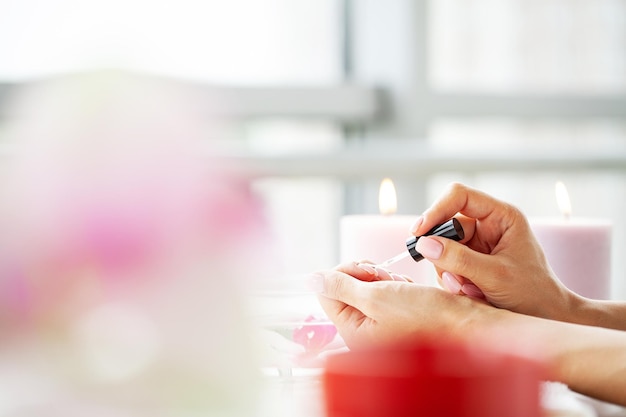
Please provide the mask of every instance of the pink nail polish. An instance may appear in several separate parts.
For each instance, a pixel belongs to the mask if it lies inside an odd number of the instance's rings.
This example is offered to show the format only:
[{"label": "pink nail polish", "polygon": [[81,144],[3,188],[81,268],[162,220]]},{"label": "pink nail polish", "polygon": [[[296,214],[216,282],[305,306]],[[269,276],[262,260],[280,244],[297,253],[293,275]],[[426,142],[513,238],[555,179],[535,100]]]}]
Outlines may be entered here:
[{"label": "pink nail polish", "polygon": [[455,277],[452,273],[445,271],[442,274],[442,282],[444,286],[450,293],[455,294],[459,294],[462,289],[462,285]]},{"label": "pink nail polish", "polygon": [[374,265],[370,265],[363,263],[357,263],[356,266],[360,269],[372,275],[377,276],[378,276],[378,273]]},{"label": "pink nail polish", "polygon": [[466,283],[462,286],[461,290],[463,293],[471,297],[478,298],[484,298],[484,294],[483,293],[475,284],[470,283]]},{"label": "pink nail polish", "polygon": [[441,256],[443,252],[443,244],[435,239],[428,236],[423,236],[417,240],[415,247],[416,251],[418,252],[426,258],[434,260],[438,260]]},{"label": "pink nail polish", "polygon": [[398,281],[407,282],[407,279],[401,275],[399,274],[394,273],[390,273],[391,278],[395,281]]},{"label": "pink nail polish", "polygon": [[381,267],[377,266],[376,267],[377,277],[381,280],[394,280],[391,274],[391,272]]}]

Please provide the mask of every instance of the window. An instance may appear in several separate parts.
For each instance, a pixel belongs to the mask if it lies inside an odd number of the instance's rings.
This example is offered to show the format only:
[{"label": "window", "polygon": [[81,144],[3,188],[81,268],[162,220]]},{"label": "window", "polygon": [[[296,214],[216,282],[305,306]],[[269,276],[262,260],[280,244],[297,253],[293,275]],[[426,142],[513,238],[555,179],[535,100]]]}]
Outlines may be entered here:
[{"label": "window", "polygon": [[[422,0],[389,2],[383,6],[374,1],[353,2],[353,78],[382,86],[388,95],[389,118],[383,122],[367,126],[363,134],[365,146],[388,144],[387,154],[409,153],[413,157],[388,156],[399,165],[395,170],[405,194],[412,194],[406,212],[421,212],[450,180],[460,180],[515,203],[532,216],[558,216],[553,188],[556,181],[563,180],[569,188],[575,210],[580,216],[607,217],[614,222],[613,295],[623,298],[626,290],[622,261],[626,243],[621,236],[626,225],[621,219],[624,206],[626,125],[626,1],[604,0],[592,2],[561,0]],[[361,187],[371,190],[374,184],[365,184]]]},{"label": "window", "polygon": [[[626,298],[624,221],[620,217],[626,207],[626,4],[623,0],[393,0],[312,0],[156,1],[28,1],[4,3],[0,19],[0,79],[13,83],[65,72],[112,66],[165,75],[219,88],[242,104],[226,131],[230,155],[244,160],[258,175],[254,187],[265,196],[277,236],[280,274],[293,275],[334,264],[338,259],[337,224],[341,213],[376,212],[376,190],[382,177],[391,175],[398,187],[400,213],[420,213],[450,180],[461,180],[517,204],[532,216],[553,216],[556,212],[552,188],[557,179],[567,183],[577,215],[608,217],[614,221],[614,296]],[[297,245],[305,238],[306,248]]]}]

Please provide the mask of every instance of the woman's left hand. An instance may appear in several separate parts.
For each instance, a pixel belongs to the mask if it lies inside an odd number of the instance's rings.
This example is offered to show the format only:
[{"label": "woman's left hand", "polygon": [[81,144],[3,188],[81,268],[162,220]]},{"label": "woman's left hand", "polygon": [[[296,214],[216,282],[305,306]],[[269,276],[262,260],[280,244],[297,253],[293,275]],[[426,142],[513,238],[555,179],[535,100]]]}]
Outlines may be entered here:
[{"label": "woman's left hand", "polygon": [[482,325],[495,309],[482,300],[452,294],[438,288],[400,281],[373,279],[371,274],[352,263],[346,263],[338,266],[332,270],[315,273],[320,282],[320,302],[323,309],[336,326],[339,332],[349,347],[365,344],[376,343],[412,337],[420,333],[442,332],[448,335],[462,337],[478,325]]}]

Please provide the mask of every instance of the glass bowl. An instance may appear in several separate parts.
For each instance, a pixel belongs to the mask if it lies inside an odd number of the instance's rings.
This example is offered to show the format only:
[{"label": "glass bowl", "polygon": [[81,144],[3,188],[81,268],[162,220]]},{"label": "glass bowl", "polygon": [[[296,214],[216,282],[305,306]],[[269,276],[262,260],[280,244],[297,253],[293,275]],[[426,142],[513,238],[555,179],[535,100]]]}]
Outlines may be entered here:
[{"label": "glass bowl", "polygon": [[259,348],[261,367],[264,374],[285,377],[320,375],[327,355],[347,350],[344,342],[333,323],[329,320],[321,308],[315,293],[307,289],[305,284],[299,278],[268,283],[261,288],[255,290],[250,296],[250,310],[254,327],[255,341]]}]

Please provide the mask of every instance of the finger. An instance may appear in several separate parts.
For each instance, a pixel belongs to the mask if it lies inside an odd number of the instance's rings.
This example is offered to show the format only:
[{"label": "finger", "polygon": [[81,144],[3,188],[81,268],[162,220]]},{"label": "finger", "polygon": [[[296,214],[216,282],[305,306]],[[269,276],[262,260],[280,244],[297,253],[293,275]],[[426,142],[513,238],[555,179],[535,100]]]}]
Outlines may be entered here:
[{"label": "finger", "polygon": [[473,237],[475,233],[476,229],[476,219],[461,214],[457,214],[455,217],[460,223],[464,233],[464,238],[459,243],[464,243],[470,241]]},{"label": "finger", "polygon": [[360,296],[361,288],[365,283],[357,279],[342,270],[322,271],[323,281],[321,294],[326,297],[335,300],[340,301],[345,304],[350,305],[358,304],[358,300]]},{"label": "finger", "polygon": [[466,278],[447,271],[444,271],[439,279],[441,286],[452,294],[461,294],[469,296],[469,297],[482,299],[486,298],[484,294],[480,288],[472,282]]},{"label": "finger", "polygon": [[468,282],[464,284],[463,284],[461,288],[462,293],[463,293],[468,296],[474,298],[484,299],[485,297],[484,293],[480,289],[480,288],[473,283],[472,282]]},{"label": "finger", "polygon": [[395,280],[394,279],[391,272],[386,269],[379,266],[376,266],[376,272],[377,270],[379,280],[391,281]]},{"label": "finger", "polygon": [[390,274],[394,281],[401,281],[413,283],[415,282],[408,276],[403,274],[393,273],[394,272],[390,273]]},{"label": "finger", "polygon": [[[453,216],[458,220],[461,225],[463,232],[464,237],[459,242],[463,243],[470,241],[473,237],[475,233],[476,229],[476,219],[460,214]],[[422,230],[422,228],[417,226],[424,220],[421,216],[420,219],[410,230],[413,235],[419,237],[423,236],[428,230],[423,233],[417,232]]]},{"label": "finger", "polygon": [[391,280],[372,282],[365,282],[356,279],[339,271],[330,271],[324,274],[323,296],[341,302],[345,306],[352,307],[337,313],[338,316],[345,314],[352,315],[351,309],[356,310],[363,316],[369,317],[373,317],[380,312],[380,305],[386,305],[390,302],[389,297],[392,293],[385,290],[388,285],[399,285],[408,283],[391,282]]},{"label": "finger", "polygon": [[448,271],[444,271],[440,278],[440,283],[442,287],[448,291],[453,294],[459,294],[462,292],[463,284],[461,279],[457,275],[452,273]]},{"label": "finger", "polygon": [[421,222],[414,231],[416,236],[422,235],[436,225],[445,221],[459,213],[471,218],[478,219],[482,219],[490,215],[495,208],[499,207],[503,203],[487,194],[460,183],[451,183],[444,193],[422,214]]},{"label": "finger", "polygon": [[336,323],[345,323],[349,321],[356,321],[360,320],[364,317],[362,313],[344,301],[344,292],[350,292],[350,290],[337,290],[337,287],[348,286],[352,283],[363,283],[357,279],[338,270],[333,270],[329,271],[321,271],[311,275],[315,280],[316,285],[315,290],[318,294],[318,300],[322,308],[330,319]]},{"label": "finger", "polygon": [[442,288],[446,289],[443,282],[443,278],[444,274],[451,274],[453,278],[457,281],[462,285],[471,282],[471,281],[463,276],[456,274],[454,274],[448,271],[435,267],[435,268],[437,275],[437,279],[439,284]]},{"label": "finger", "polygon": [[336,269],[348,274],[362,281],[371,281],[386,280],[391,281],[395,280],[391,271],[374,264],[368,261],[363,262],[355,262],[339,265]]},{"label": "finger", "polygon": [[339,269],[348,268],[354,265],[355,264],[366,264],[375,265],[375,262],[372,261],[368,259],[362,259],[358,260],[345,262],[342,262],[337,265],[331,269]]},{"label": "finger", "polygon": [[366,261],[362,261],[358,262],[351,262],[343,263],[335,267],[334,269],[342,272],[360,280],[365,281],[373,281],[381,279],[379,276],[379,272],[373,263]]},{"label": "finger", "polygon": [[338,327],[353,326],[363,320],[366,316],[356,308],[341,301],[319,294],[318,299],[320,305],[330,320],[338,326]]},{"label": "finger", "polygon": [[461,243],[448,239],[435,236],[426,236],[421,238],[417,241],[415,249],[435,265],[435,267],[441,270],[450,272],[458,276],[464,277],[481,287],[481,279],[488,277],[493,275],[493,269],[499,267],[496,259],[490,255],[475,251]]}]

